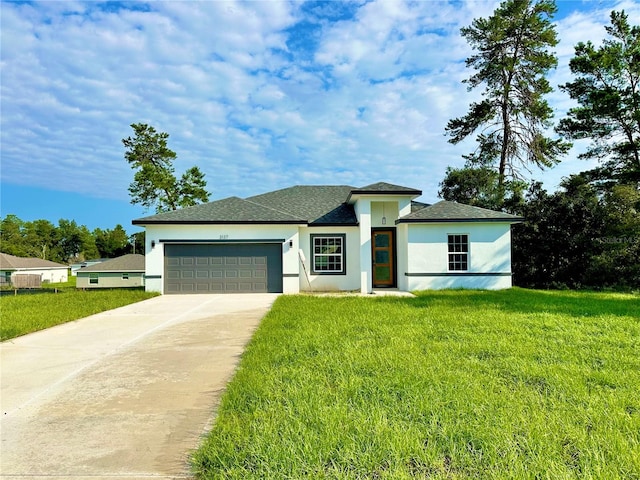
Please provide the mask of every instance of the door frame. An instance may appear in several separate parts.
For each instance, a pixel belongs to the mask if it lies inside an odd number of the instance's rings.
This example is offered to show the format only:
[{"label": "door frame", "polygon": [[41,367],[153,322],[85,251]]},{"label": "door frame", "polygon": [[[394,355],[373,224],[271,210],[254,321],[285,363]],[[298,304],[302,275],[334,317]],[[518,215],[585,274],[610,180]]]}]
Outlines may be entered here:
[{"label": "door frame", "polygon": [[[371,279],[373,288],[397,288],[397,259],[396,236],[396,227],[376,227],[371,229]],[[375,255],[375,243],[374,234],[377,232],[390,232],[391,242],[391,260],[392,266],[391,270],[392,280],[391,284],[380,285],[376,285],[375,280],[375,267],[374,263]]]}]

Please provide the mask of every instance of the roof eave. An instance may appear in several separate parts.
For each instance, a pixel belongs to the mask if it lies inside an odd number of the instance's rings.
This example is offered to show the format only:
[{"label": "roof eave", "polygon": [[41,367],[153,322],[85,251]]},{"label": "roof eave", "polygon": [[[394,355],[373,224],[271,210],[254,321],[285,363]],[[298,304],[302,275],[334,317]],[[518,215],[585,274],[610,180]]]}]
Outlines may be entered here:
[{"label": "roof eave", "polygon": [[377,196],[410,196],[412,200],[421,196],[423,191],[417,190],[413,190],[409,191],[405,190],[391,190],[387,191],[373,190],[355,190],[350,193],[346,201],[349,204],[353,203],[352,199],[356,200],[360,196],[374,195]]},{"label": "roof eave", "polygon": [[525,218],[517,217],[512,219],[504,218],[506,219],[496,218],[459,218],[437,219],[400,219],[396,220],[395,224],[406,223],[506,223],[513,224],[525,222]]},{"label": "roof eave", "polygon": [[309,222],[298,220],[276,221],[241,221],[235,220],[231,221],[211,220],[149,220],[145,221],[141,220],[132,220],[133,225],[147,226],[145,225],[257,225],[255,224],[264,225],[307,225]]},{"label": "roof eave", "polygon": [[307,225],[309,227],[358,227],[360,223],[356,222],[345,222],[339,223],[341,222],[319,223],[314,223],[312,222]]}]

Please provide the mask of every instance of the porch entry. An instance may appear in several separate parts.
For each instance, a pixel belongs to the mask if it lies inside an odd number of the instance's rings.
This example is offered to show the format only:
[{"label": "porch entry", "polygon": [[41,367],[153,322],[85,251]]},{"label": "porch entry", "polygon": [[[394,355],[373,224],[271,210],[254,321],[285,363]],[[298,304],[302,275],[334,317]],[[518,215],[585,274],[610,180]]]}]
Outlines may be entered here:
[{"label": "porch entry", "polygon": [[395,229],[376,229],[372,230],[372,257],[373,287],[395,287],[396,283],[395,260],[396,256],[395,245]]}]

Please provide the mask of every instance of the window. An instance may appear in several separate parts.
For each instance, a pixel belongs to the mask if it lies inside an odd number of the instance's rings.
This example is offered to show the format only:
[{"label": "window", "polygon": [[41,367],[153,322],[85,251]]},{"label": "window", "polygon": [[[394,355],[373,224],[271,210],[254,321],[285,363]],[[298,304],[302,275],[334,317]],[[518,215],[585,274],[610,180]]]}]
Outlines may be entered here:
[{"label": "window", "polygon": [[122,273],[122,279],[124,280],[128,280],[129,278],[129,273]]},{"label": "window", "polygon": [[89,284],[98,284],[98,273],[90,273],[89,280]]},{"label": "window", "polygon": [[469,248],[468,235],[464,234],[448,234],[448,271],[464,271],[468,270],[469,264]]},{"label": "window", "polygon": [[336,234],[334,235],[311,235],[311,242],[313,255],[312,264],[312,272],[318,274],[346,274],[346,269],[345,238],[346,234]]}]

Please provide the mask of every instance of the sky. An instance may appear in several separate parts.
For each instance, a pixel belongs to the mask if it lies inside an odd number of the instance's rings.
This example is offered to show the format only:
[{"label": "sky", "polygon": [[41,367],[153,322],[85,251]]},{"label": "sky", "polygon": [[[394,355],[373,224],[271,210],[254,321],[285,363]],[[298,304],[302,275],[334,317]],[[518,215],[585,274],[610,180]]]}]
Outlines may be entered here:
[{"label": "sky", "polygon": [[[452,146],[443,132],[449,119],[465,115],[471,102],[479,100],[482,88],[469,92],[462,81],[473,73],[464,62],[473,52],[459,32],[475,18],[491,16],[499,1],[400,1],[309,2],[265,1],[0,2],[1,40],[0,76],[0,216],[13,214],[26,221],[68,219],[91,228],[111,228],[120,223],[130,234],[138,230],[130,221],[155,212],[131,204],[128,191],[134,172],[125,161],[122,139],[132,135],[131,123],[146,123],[169,135],[168,146],[178,155],[174,164],[177,176],[195,164],[205,173],[211,201],[232,196],[245,197],[295,185],[350,185],[358,187],[382,181],[423,190],[422,202],[434,203],[447,167],[462,167],[464,155],[476,148],[473,138]],[[611,10],[626,10],[633,25],[640,19],[640,2],[627,0],[559,1],[554,21],[560,42],[555,49],[560,64],[547,77],[556,90],[547,97],[558,121],[574,103],[557,86],[572,80],[568,65],[577,42],[590,40],[598,46],[605,36]],[[528,176],[554,191],[563,177],[591,168],[593,164],[576,158],[585,145],[578,143],[556,168],[543,171],[534,168]]]}]

